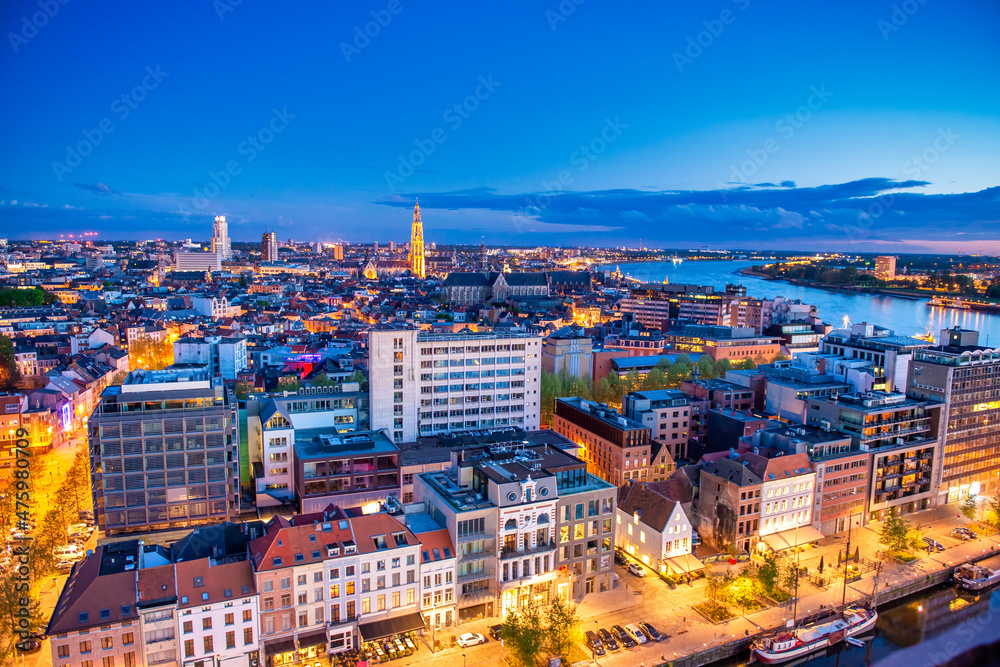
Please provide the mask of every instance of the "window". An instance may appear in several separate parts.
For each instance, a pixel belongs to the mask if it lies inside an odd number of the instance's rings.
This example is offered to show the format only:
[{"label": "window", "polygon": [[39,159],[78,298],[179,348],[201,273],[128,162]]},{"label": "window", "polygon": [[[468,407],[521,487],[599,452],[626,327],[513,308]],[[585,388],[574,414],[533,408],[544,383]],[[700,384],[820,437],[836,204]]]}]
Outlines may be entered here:
[{"label": "window", "polygon": [[224,619],[224,624],[227,625],[233,625],[234,623],[234,614],[232,613],[226,613]]},{"label": "window", "polygon": [[243,610],[242,617],[243,622],[250,622],[252,619],[252,610],[248,609],[247,610]]},{"label": "window", "polygon": [[114,656],[104,656],[102,659],[102,667],[114,667]]},{"label": "window", "polygon": [[113,638],[109,636],[110,637],[104,637],[101,639],[102,645],[102,649],[109,649],[113,648]]},{"label": "window", "polygon": [[194,648],[194,641],[189,639],[184,641],[184,653],[185,657],[192,657],[195,655]]},{"label": "window", "polygon": [[244,628],[244,645],[253,644],[253,628]]},{"label": "window", "polygon": [[69,644],[65,645],[61,645],[57,646],[57,658],[69,658]]},{"label": "window", "polygon": [[203,618],[202,622],[203,630],[208,630],[212,629],[212,621],[211,617],[205,617],[207,618]]},{"label": "window", "polygon": [[203,638],[204,652],[207,653],[214,651],[214,640],[212,635],[208,635]]},{"label": "window", "polygon": [[225,636],[226,644],[227,649],[235,648],[236,643],[235,638],[235,631],[228,631]]},{"label": "window", "polygon": [[84,654],[90,653],[92,649],[90,641],[81,641],[79,644],[79,653]]},{"label": "window", "polygon": [[134,641],[133,633],[129,632],[123,634],[122,638],[122,642],[124,646],[133,645]]}]

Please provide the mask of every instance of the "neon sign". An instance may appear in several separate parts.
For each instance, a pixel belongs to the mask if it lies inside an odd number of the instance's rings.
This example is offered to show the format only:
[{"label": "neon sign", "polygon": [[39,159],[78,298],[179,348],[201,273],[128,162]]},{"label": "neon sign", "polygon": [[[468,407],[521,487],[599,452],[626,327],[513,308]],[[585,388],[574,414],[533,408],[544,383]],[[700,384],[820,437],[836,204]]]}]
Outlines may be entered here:
[{"label": "neon sign", "polygon": [[1000,401],[995,401],[993,402],[983,403],[977,404],[973,407],[973,411],[977,412],[996,409],[1000,407]]}]

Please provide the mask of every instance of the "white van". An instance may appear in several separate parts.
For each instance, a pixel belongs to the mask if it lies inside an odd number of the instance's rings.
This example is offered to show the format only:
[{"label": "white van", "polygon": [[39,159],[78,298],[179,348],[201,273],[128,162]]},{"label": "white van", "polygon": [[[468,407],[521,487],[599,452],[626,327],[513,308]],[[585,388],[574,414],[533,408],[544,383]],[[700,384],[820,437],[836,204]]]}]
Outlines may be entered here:
[{"label": "white van", "polygon": [[79,546],[73,545],[64,546],[53,548],[53,556],[58,559],[63,560],[79,560],[84,556],[84,552]]}]

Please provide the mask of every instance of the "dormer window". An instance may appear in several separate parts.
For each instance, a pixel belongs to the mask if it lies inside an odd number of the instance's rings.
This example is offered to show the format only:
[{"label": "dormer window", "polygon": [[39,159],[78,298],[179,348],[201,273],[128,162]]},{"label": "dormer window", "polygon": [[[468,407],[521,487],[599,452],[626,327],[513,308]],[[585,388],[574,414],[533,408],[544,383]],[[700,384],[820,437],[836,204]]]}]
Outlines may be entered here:
[{"label": "dormer window", "polygon": [[204,585],[204,581],[203,577],[199,576],[194,578],[193,585],[196,588],[205,586]]}]

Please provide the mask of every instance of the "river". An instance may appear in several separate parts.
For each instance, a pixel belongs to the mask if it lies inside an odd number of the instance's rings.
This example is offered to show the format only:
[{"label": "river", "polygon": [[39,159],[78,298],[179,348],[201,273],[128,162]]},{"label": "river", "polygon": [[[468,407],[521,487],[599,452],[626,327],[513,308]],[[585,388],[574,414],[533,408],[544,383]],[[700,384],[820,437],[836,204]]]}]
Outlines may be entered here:
[{"label": "river", "polygon": [[820,317],[837,328],[841,327],[846,316],[852,323],[867,322],[891,329],[901,336],[932,332],[936,337],[941,329],[957,326],[981,331],[980,345],[1000,344],[1000,315],[928,306],[925,300],[876,295],[838,292],[738,274],[741,269],[762,263],[758,261],[735,261],[687,260],[678,264],[662,262],[627,263],[601,266],[602,270],[613,271],[616,265],[626,274],[647,282],[662,282],[666,278],[672,283],[711,285],[721,290],[727,283],[740,283],[746,286],[748,295],[760,298],[782,296],[817,306]]}]

